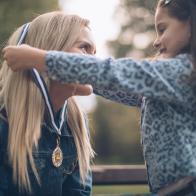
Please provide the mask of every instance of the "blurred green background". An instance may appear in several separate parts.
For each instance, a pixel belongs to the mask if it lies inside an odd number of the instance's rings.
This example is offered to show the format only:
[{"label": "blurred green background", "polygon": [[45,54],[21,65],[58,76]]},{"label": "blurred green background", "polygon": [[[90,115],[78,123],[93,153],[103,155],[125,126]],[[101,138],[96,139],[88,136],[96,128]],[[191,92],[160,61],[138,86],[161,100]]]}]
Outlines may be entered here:
[{"label": "blurred green background", "polygon": [[[92,142],[96,153],[95,164],[144,164],[140,139],[139,125],[140,123],[140,112],[138,108],[125,106],[121,104],[115,103],[97,96],[97,107],[89,114]],[[119,4],[114,13],[114,15],[121,28],[119,33],[114,40],[107,40],[107,46],[112,56],[117,57],[125,57],[132,56],[136,58],[150,57],[154,52],[152,45],[152,43],[155,37],[154,26],[154,8],[157,0],[119,0]],[[19,26],[29,21],[38,15],[52,10],[60,9],[58,0],[0,0],[0,23],[1,27],[0,34],[0,48],[4,47],[10,34]],[[149,191],[146,186],[144,189],[138,188],[141,190]],[[99,193],[99,188],[96,188],[96,192]],[[114,188],[109,189],[114,191]]]},{"label": "blurred green background", "polygon": [[[97,107],[89,114],[92,140],[93,145],[97,154],[95,161],[95,164],[143,164],[142,148],[140,142],[140,135],[139,131],[140,115],[139,109],[133,107],[129,107],[109,101],[100,97],[97,97]],[[115,39],[107,41],[107,45],[112,56],[117,57],[123,57],[134,56],[135,58],[150,57],[153,53],[152,42],[155,37],[154,28],[154,8],[157,0],[119,0],[119,4],[115,10],[114,15],[121,28],[119,33]],[[52,10],[60,9],[58,0],[0,0],[0,22],[1,26],[0,35],[0,45],[2,49],[5,45],[7,40],[11,33],[19,26],[29,21],[38,15]],[[64,1],[68,3],[69,3],[69,0]]]},{"label": "blurred green background", "polygon": [[[98,96],[97,101],[97,106],[91,115],[92,119],[93,130],[95,130],[93,141],[95,146],[95,150],[98,156],[96,158],[95,163],[108,164],[144,164],[140,139],[140,110],[135,107],[128,107],[124,105],[112,102]],[[156,6],[157,0],[119,0],[119,4],[113,14],[120,26],[120,31],[114,40],[107,40],[107,46],[112,56],[117,58],[124,57],[133,57],[138,59],[152,56],[155,52],[152,46],[153,40],[155,39],[154,20],[154,9]]]}]

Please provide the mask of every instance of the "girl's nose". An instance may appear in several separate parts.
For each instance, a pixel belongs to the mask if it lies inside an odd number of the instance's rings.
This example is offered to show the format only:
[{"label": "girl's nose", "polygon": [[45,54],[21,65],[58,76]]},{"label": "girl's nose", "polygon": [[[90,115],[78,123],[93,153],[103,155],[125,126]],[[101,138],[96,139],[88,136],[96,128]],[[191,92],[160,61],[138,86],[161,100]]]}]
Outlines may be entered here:
[{"label": "girl's nose", "polygon": [[160,48],[160,42],[158,38],[157,37],[153,44],[153,47],[156,49]]}]

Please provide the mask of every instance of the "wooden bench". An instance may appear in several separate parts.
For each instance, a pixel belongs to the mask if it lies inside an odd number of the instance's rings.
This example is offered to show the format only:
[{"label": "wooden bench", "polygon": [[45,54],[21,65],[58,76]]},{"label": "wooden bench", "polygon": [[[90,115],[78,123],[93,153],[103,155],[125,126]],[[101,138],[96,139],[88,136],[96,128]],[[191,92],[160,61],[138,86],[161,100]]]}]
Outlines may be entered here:
[{"label": "wooden bench", "polygon": [[147,184],[147,180],[146,169],[144,165],[96,165],[92,167],[93,173],[93,185],[118,185],[116,184],[123,185],[132,185],[137,184],[141,185],[143,184]]}]

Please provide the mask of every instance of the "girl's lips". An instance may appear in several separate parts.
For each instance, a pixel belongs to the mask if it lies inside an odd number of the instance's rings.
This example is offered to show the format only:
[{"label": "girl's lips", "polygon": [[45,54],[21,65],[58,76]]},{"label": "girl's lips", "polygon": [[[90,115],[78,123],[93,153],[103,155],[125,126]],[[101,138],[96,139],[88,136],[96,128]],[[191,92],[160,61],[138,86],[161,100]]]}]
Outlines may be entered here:
[{"label": "girl's lips", "polygon": [[166,51],[166,49],[164,48],[159,50],[160,54],[167,52]]}]

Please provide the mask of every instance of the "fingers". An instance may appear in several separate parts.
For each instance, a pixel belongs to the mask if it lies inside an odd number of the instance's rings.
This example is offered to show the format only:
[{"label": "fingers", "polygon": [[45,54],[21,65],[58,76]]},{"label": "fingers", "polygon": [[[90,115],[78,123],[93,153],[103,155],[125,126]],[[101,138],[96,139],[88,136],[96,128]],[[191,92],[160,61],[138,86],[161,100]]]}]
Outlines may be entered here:
[{"label": "fingers", "polygon": [[75,94],[78,95],[83,96],[87,96],[93,93],[93,89],[91,85],[76,84],[75,84],[77,87]]},{"label": "fingers", "polygon": [[6,62],[7,61],[7,57],[6,48],[3,48],[2,52],[3,56],[3,58]]},{"label": "fingers", "polygon": [[88,89],[88,93],[91,94],[93,93],[93,87],[92,86],[87,84],[88,85],[83,85]]},{"label": "fingers", "polygon": [[2,49],[3,58],[6,59],[7,59],[8,52],[9,46],[6,47]]},{"label": "fingers", "polygon": [[7,60],[6,53],[6,51],[7,47],[3,48],[2,52],[4,60]]},{"label": "fingers", "polygon": [[16,71],[14,66],[13,66],[15,62],[14,58],[12,58],[13,53],[12,55],[14,48],[14,46],[8,46],[4,48],[3,48],[2,52],[3,56],[3,58],[6,62],[9,67],[14,71]]},{"label": "fingers", "polygon": [[7,52],[8,52],[9,49],[13,47],[14,46],[7,46],[2,49],[2,53],[5,54]]},{"label": "fingers", "polygon": [[4,54],[6,49],[6,47],[2,49],[2,53]]}]

